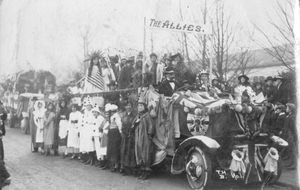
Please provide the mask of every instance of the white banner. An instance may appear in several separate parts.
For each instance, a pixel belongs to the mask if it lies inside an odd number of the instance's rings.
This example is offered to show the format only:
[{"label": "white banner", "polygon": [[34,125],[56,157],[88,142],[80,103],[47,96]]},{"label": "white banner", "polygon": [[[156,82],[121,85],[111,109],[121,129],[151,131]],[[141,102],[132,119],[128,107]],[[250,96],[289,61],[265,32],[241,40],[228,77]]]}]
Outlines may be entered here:
[{"label": "white banner", "polygon": [[209,31],[207,25],[201,25],[189,23],[181,22],[177,22],[169,20],[160,20],[152,18],[150,19],[148,19],[146,24],[147,26],[148,27],[152,29],[160,29],[172,31],[177,32],[183,32],[199,34],[210,34],[210,29]]}]

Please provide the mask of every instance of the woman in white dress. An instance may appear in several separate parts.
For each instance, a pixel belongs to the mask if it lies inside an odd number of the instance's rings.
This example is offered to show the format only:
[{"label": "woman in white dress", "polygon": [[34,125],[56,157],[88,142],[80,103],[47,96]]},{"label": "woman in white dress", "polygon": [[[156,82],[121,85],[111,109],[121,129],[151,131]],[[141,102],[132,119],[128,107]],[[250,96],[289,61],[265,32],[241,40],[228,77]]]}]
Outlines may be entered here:
[{"label": "woman in white dress", "polygon": [[245,75],[241,75],[238,77],[239,83],[239,85],[238,86],[234,88],[234,94],[235,100],[239,103],[243,102],[242,101],[242,96],[244,92],[245,90],[250,98],[251,103],[253,101],[251,100],[255,97],[255,93],[250,85],[249,80],[249,78]]},{"label": "woman in white dress", "polygon": [[41,148],[42,149],[42,153],[44,153],[43,147],[44,139],[44,123],[43,119],[46,111],[45,106],[45,102],[43,101],[36,101],[35,106],[34,104],[34,108],[33,115],[34,123],[36,126],[36,143],[37,147]]},{"label": "woman in white dress", "polygon": [[68,152],[73,154],[71,158],[72,159],[74,159],[78,157],[80,143],[79,136],[79,129],[82,117],[82,116],[81,112],[78,111],[78,107],[75,103],[73,106],[72,104],[72,111],[69,116],[69,118],[68,131],[67,129],[68,135],[67,144]]}]

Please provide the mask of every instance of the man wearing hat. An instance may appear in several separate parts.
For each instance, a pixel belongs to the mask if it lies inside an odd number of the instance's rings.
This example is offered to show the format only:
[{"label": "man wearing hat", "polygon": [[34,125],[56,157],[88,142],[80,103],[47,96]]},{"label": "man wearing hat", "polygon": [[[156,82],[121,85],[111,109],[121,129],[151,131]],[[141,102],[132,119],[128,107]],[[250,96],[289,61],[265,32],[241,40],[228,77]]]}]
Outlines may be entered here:
[{"label": "man wearing hat", "polygon": [[290,96],[289,91],[289,87],[288,85],[283,83],[284,81],[284,79],[280,76],[276,76],[273,78],[274,82],[273,82],[275,87],[274,102],[276,103],[280,102],[278,103],[286,104],[289,100]]},{"label": "man wearing hat", "polygon": [[273,103],[274,103],[274,99],[275,89],[273,85],[273,77],[269,76],[265,79],[264,95],[265,96],[267,97],[268,102]]},{"label": "man wearing hat", "polygon": [[150,70],[149,70],[152,76],[152,84],[156,85],[161,81],[163,74],[163,66],[160,62],[160,65],[157,61],[157,55],[155,53],[151,53],[150,56],[151,65]]},{"label": "man wearing hat", "polygon": [[118,83],[119,87],[119,89],[124,89],[128,88],[131,82],[131,77],[134,71],[133,65],[134,61],[135,60],[127,60],[125,66],[121,69]]},{"label": "man wearing hat", "polygon": [[159,92],[160,94],[164,94],[166,96],[172,96],[175,91],[178,87],[178,85],[176,81],[175,80],[175,74],[173,68],[170,67],[166,68],[166,69],[164,73],[165,75],[165,79],[161,84],[160,82],[159,88]]}]

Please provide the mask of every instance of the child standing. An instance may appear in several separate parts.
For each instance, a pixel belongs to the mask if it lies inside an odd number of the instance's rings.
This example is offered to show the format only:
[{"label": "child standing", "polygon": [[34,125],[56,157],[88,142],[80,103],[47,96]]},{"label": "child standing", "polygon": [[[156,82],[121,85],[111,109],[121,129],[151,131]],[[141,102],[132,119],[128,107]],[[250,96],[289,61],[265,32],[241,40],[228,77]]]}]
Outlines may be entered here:
[{"label": "child standing", "polygon": [[80,143],[79,138],[79,126],[81,122],[82,116],[81,112],[78,111],[78,105],[74,104],[71,106],[72,111],[69,116],[68,137],[67,142],[67,146],[68,152],[72,153],[72,155],[71,159],[79,158],[78,157]]},{"label": "child standing", "polygon": [[44,148],[46,152],[46,156],[50,155],[50,151],[53,147],[54,141],[54,128],[55,114],[54,110],[55,108],[53,104],[51,103],[49,103],[47,107],[47,111],[45,112],[44,119]]}]

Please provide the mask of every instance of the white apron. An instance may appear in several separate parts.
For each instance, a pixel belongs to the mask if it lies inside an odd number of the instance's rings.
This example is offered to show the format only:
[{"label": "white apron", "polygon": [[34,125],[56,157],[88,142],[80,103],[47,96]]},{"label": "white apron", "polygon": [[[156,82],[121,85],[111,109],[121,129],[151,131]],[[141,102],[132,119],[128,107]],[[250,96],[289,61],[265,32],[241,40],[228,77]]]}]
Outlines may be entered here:
[{"label": "white apron", "polygon": [[37,128],[36,131],[36,143],[43,143],[44,141],[43,135],[44,133],[43,129],[44,127],[44,121],[43,119],[45,111],[44,109],[40,109],[42,110],[38,110],[33,112],[34,116],[34,122]]},{"label": "white apron", "polygon": [[91,111],[85,111],[82,118],[82,125],[80,129],[80,152],[86,153],[84,152],[90,152],[94,151],[94,145],[92,135],[94,125],[93,124],[94,117]]},{"label": "white apron", "polygon": [[59,138],[62,139],[66,138],[68,129],[68,119],[67,121],[65,116],[63,120],[62,118],[59,123]]},{"label": "white apron", "polygon": [[67,147],[75,148],[79,148],[80,144],[79,135],[79,128],[81,123],[82,115],[79,111],[74,112],[70,113],[69,120],[68,128],[68,132]]}]

